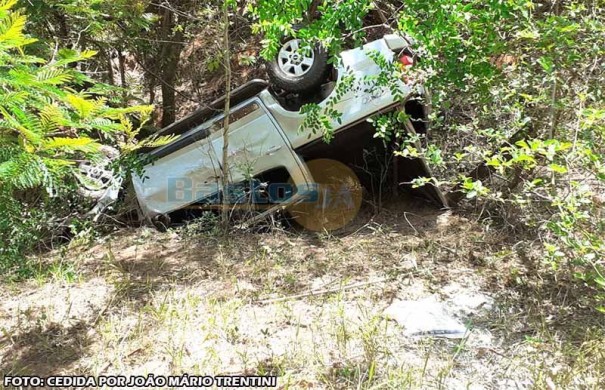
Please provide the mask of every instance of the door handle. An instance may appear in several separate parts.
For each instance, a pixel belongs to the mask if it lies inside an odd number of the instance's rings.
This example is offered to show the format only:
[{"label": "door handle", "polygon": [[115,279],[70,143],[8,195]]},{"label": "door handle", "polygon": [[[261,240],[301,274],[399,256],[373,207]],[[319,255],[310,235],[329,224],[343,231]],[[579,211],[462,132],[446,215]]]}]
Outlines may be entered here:
[{"label": "door handle", "polygon": [[277,145],[268,149],[266,154],[269,155],[271,155],[275,153],[280,150],[283,146]]}]

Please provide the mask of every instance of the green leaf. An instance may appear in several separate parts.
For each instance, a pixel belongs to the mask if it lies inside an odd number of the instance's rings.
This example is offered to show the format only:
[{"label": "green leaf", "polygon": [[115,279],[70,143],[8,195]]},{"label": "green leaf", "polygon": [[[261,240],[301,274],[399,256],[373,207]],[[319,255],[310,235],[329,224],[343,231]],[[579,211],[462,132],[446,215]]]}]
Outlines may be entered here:
[{"label": "green leaf", "polygon": [[550,164],[548,167],[549,170],[553,172],[563,174],[568,172],[568,169],[564,166],[563,166],[556,164]]},{"label": "green leaf", "polygon": [[82,151],[90,153],[95,152],[101,146],[92,139],[84,137],[76,138],[56,137],[44,142],[43,145],[43,150],[47,150],[65,149],[69,151]]}]

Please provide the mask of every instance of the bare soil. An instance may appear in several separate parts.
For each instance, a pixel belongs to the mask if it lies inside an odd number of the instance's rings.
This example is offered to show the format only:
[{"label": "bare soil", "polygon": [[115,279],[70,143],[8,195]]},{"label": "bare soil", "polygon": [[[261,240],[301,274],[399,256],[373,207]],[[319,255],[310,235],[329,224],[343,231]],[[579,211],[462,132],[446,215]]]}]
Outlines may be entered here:
[{"label": "bare soil", "polygon": [[[234,374],[278,374],[280,388],[450,388],[598,388],[603,382],[604,351],[602,338],[603,320],[582,304],[581,294],[535,271],[544,267],[532,255],[531,245],[520,244],[510,232],[414,202],[391,203],[376,216],[368,212],[345,231],[332,235],[274,229],[271,233],[232,232],[228,237],[196,231],[195,225],[161,234],[148,228],[124,230],[85,246],[66,248],[49,254],[45,260],[56,272],[29,282],[2,285],[0,292],[0,377],[9,374],[169,375],[183,373],[205,375]],[[404,337],[401,326],[382,315],[394,299],[419,299],[432,296],[450,305],[470,330],[463,340]],[[481,304],[471,305],[479,296]]]}]

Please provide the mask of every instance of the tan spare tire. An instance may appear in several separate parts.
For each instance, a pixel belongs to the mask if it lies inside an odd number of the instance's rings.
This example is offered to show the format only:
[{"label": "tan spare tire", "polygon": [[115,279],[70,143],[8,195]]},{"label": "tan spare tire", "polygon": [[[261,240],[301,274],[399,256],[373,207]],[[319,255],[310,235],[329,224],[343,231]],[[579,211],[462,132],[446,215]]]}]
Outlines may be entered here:
[{"label": "tan spare tire", "polygon": [[333,231],[343,228],[355,219],[361,207],[363,192],[362,186],[356,174],[347,166],[341,162],[329,159],[317,159],[307,163],[308,168],[312,175],[315,183],[314,195],[310,199],[288,207],[287,211],[296,223],[311,231]]}]

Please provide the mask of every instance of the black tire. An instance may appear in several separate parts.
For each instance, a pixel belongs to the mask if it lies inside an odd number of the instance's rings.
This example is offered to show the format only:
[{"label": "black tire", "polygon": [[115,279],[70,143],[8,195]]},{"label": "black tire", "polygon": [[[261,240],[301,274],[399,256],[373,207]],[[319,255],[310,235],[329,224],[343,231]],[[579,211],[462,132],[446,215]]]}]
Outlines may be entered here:
[{"label": "black tire", "polygon": [[164,214],[160,214],[155,216],[151,219],[151,221],[153,226],[160,232],[167,232],[170,227],[172,224],[171,218],[168,215]]},{"label": "black tire", "polygon": [[[312,64],[305,74],[298,76],[287,73],[280,67],[278,54],[275,59],[268,63],[267,70],[270,82],[273,86],[288,92],[296,93],[307,92],[315,89],[321,86],[327,78],[331,67],[328,63],[328,54],[321,45],[316,45],[313,49],[314,60]],[[292,38],[287,38],[281,43],[284,45],[296,39]]]}]

